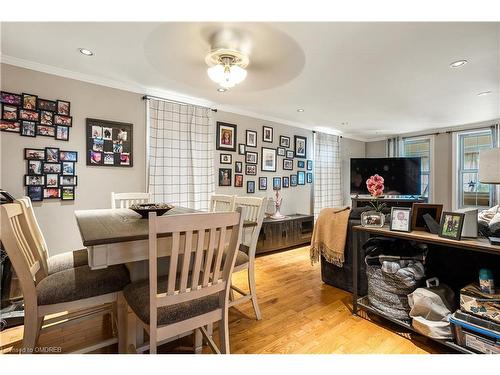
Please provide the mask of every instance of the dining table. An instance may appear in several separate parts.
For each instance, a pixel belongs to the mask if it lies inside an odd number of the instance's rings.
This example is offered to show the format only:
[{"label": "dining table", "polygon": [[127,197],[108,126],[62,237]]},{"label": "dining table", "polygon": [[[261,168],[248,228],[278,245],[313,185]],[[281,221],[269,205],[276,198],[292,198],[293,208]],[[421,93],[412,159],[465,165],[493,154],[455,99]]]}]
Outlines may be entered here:
[{"label": "dining table", "polygon": [[[132,282],[147,278],[149,253],[148,238],[149,231],[148,220],[129,208],[120,208],[118,209],[100,209],[78,210],[74,212],[83,244],[87,248],[88,256],[88,264],[91,269],[99,269],[118,264],[125,264],[129,270]],[[171,254],[172,244],[171,235],[158,236],[158,257],[167,257]],[[184,207],[177,206],[166,212],[163,216],[201,213],[201,211]],[[241,243],[245,244],[245,237],[258,224],[252,221],[244,221],[244,236]],[[193,238],[193,244],[196,238],[196,233]]]}]

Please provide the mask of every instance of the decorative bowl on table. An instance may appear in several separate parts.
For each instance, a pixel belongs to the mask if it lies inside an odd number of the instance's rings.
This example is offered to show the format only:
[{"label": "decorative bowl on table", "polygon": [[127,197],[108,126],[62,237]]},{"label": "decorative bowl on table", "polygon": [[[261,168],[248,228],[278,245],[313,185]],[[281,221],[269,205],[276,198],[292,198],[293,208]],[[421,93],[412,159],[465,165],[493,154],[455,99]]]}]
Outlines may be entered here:
[{"label": "decorative bowl on table", "polygon": [[148,218],[150,212],[156,212],[157,216],[160,216],[164,214],[171,209],[175,207],[174,206],[166,204],[160,203],[145,203],[143,204],[134,204],[129,207],[129,208],[142,216],[142,218]]}]

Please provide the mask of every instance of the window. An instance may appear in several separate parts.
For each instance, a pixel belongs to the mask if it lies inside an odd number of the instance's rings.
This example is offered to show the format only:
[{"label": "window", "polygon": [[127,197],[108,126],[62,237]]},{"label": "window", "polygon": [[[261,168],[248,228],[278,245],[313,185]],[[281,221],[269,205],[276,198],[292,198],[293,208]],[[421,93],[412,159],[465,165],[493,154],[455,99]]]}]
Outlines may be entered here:
[{"label": "window", "polygon": [[431,162],[431,138],[408,138],[403,140],[402,156],[409,157],[421,157],[421,195],[425,197],[429,197],[430,190]]},{"label": "window", "polygon": [[478,170],[479,154],[480,150],[492,148],[492,134],[490,129],[478,131],[459,133],[457,142],[458,150],[458,158],[457,162],[458,170],[458,208],[471,207],[490,207],[492,200],[492,192],[489,184],[481,184],[478,180]]}]

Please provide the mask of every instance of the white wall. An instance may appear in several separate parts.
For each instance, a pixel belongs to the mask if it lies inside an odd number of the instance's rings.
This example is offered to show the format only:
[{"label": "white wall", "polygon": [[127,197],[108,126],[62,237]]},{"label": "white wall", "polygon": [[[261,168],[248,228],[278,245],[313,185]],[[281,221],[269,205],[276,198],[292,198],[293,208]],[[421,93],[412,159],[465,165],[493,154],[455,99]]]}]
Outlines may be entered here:
[{"label": "white wall", "polygon": [[351,206],[350,189],[350,158],[360,158],[365,157],[365,142],[350,139],[346,138],[341,138],[341,168],[342,184],[343,204]]},{"label": "white wall", "polygon": [[367,142],[366,145],[366,157],[386,157],[386,140],[380,140],[382,141]]}]

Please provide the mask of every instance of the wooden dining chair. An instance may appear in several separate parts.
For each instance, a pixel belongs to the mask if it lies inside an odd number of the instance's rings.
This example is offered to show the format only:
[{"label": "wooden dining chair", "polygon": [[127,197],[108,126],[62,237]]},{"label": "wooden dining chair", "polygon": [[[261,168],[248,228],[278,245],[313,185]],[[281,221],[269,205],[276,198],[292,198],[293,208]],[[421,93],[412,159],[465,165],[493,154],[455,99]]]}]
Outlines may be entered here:
[{"label": "wooden dining chair", "polygon": [[111,192],[111,206],[113,209],[120,208],[128,208],[133,204],[137,204],[150,203],[152,198],[150,193],[137,192],[131,193],[117,193]]},{"label": "wooden dining chair", "polygon": [[54,314],[92,309],[112,303],[117,305],[117,313],[118,337],[107,339],[78,350],[77,352],[86,352],[95,350],[118,342],[120,352],[124,352],[126,347],[126,304],[121,293],[123,287],[130,282],[128,271],[125,266],[112,266],[105,269],[93,271],[87,266],[76,267],[44,276],[44,271],[40,272],[43,267],[37,250],[33,248],[33,234],[27,232],[27,227],[21,224],[24,214],[20,203],[13,203],[0,206],[0,238],[12,264],[20,283],[24,301],[24,327],[21,353],[33,353],[41,330],[46,316]]},{"label": "wooden dining chair", "polygon": [[[156,353],[158,343],[166,342],[171,338],[193,331],[197,337],[203,336],[215,353],[229,353],[228,306],[230,279],[241,238],[243,217],[241,208],[237,212],[221,213],[199,213],[182,215],[157,217],[155,213],[149,214],[149,279],[130,284],[124,290],[124,296],[128,305],[134,313],[131,319],[135,319],[149,335],[149,344],[133,348],[136,352],[142,352],[148,349],[151,354]],[[157,265],[163,258],[158,259],[159,238],[168,236],[171,242],[171,252],[168,275],[158,278]],[[220,350],[204,327],[219,321]]]},{"label": "wooden dining chair", "polygon": [[258,239],[265,213],[266,208],[264,203],[266,202],[264,198],[245,197],[236,197],[235,202],[235,207],[245,207],[245,221],[254,222],[254,226],[248,228],[250,233],[244,232],[243,240],[237,255],[236,262],[233,273],[246,270],[247,272],[249,293],[231,284],[231,289],[243,297],[235,298],[232,292],[232,299],[229,304],[230,308],[251,299],[257,320],[261,320],[261,314],[257,299],[257,294],[255,282],[255,258]]},{"label": "wooden dining chair", "polygon": [[227,212],[234,211],[234,207],[235,197],[234,195],[229,195],[215,194],[211,196],[210,205],[210,211],[213,212]]}]

